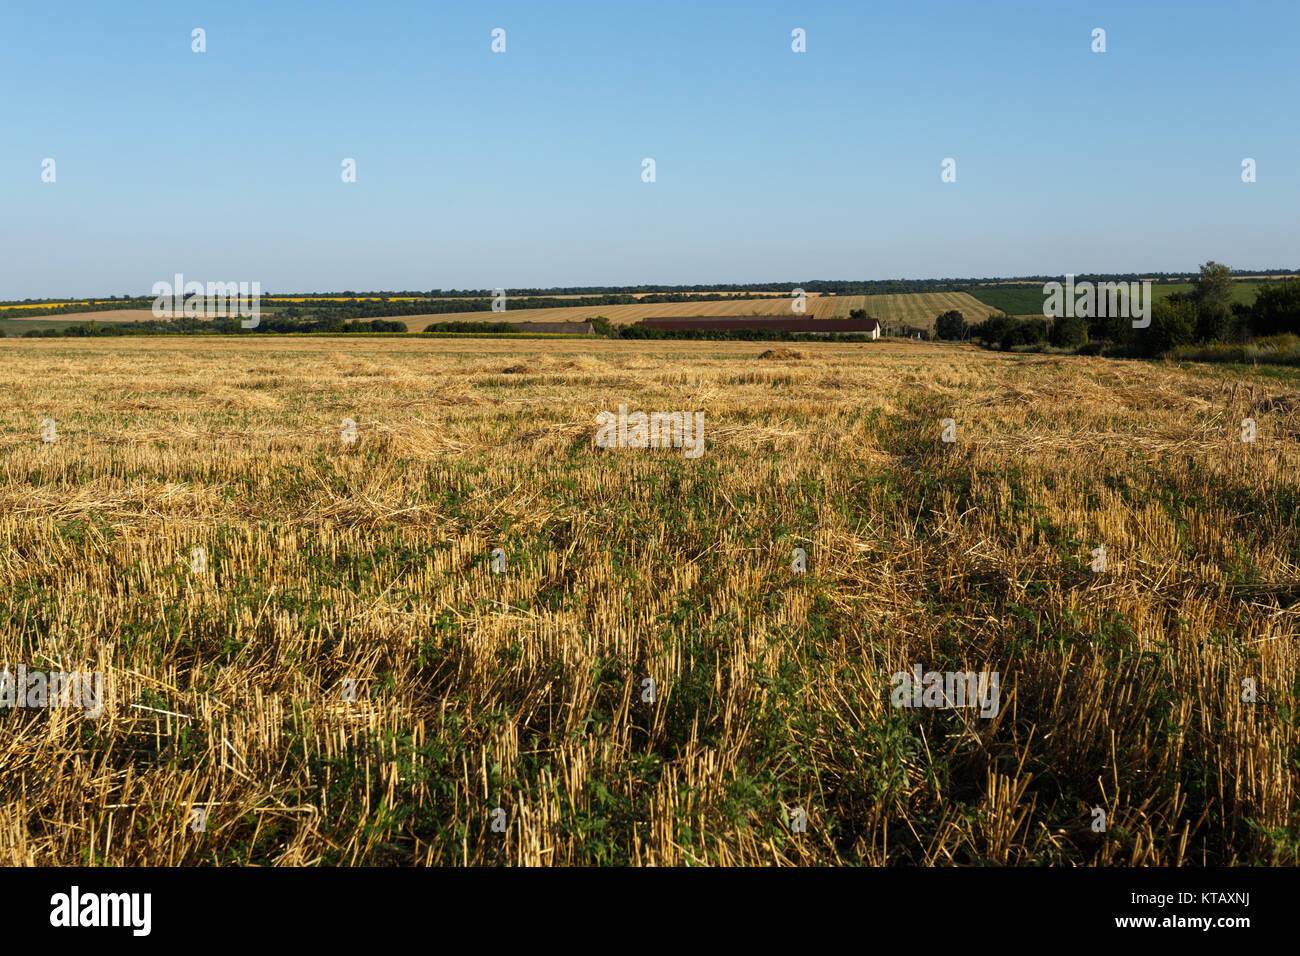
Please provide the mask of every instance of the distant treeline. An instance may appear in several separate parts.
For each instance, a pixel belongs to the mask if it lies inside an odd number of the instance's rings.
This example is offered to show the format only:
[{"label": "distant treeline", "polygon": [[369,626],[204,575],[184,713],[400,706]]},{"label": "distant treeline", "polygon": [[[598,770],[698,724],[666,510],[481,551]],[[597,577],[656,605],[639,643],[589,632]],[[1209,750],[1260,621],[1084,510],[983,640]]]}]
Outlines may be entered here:
[{"label": "distant treeline", "polygon": [[[528,296],[541,297],[567,295],[601,297],[650,293],[680,295],[691,292],[712,293],[738,292],[789,295],[794,288],[801,288],[810,293],[848,295],[881,294],[897,294],[910,292],[967,291],[970,287],[990,282],[1044,283],[1050,281],[1063,281],[1064,275],[1029,275],[1010,277],[956,277],[921,279],[853,280],[794,280],[758,283],[723,283],[688,285],[643,284],[639,285],[529,288],[506,289],[509,297]],[[360,292],[346,290],[340,293],[295,293],[282,296],[308,298],[314,295],[450,298],[491,298],[495,290],[432,289],[427,291],[404,291]],[[1133,281],[1144,278],[1164,282],[1184,281],[1195,273],[1193,269],[1180,272],[1137,272],[1121,274],[1075,274],[1078,281]],[[1253,270],[1233,270],[1232,274],[1238,276],[1256,275],[1277,276],[1300,275],[1297,269],[1272,268]],[[676,298],[639,300],[652,302],[684,301]],[[684,299],[698,299],[702,297],[687,295]],[[596,304],[622,304],[610,301]]]},{"label": "distant treeline", "polygon": [[371,320],[346,320],[338,316],[324,316],[311,319],[295,318],[282,313],[271,315],[262,315],[257,326],[250,329],[243,329],[239,319],[215,319],[206,324],[221,333],[246,331],[257,333],[403,333],[409,330],[404,322],[379,319]]},{"label": "distant treeline", "polygon": [[513,334],[521,331],[520,326],[506,322],[489,323],[485,322],[452,321],[430,324],[420,331],[427,333],[480,334]]},{"label": "distant treeline", "polygon": [[[155,297],[125,298],[110,302],[101,302],[93,304],[76,304],[17,309],[0,309],[0,320],[56,316],[62,314],[75,314],[152,307]],[[16,300],[2,305],[24,304]]]}]

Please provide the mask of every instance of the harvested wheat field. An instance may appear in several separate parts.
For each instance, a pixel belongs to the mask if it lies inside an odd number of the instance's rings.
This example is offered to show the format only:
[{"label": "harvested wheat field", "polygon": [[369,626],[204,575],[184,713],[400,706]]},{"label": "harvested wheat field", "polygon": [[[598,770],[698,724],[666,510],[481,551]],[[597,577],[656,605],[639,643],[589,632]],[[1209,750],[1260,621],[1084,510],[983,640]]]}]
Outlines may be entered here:
[{"label": "harvested wheat field", "polygon": [[[510,308],[510,299],[504,312],[469,311],[391,317],[405,323],[410,331],[420,331],[433,324],[445,322],[561,322],[586,321],[595,316],[605,316],[614,325],[634,324],[648,317],[741,316],[784,316],[793,314],[789,297],[776,298],[723,300],[698,302],[644,303],[620,305],[576,306],[537,308]],[[818,303],[824,301],[833,303],[833,298],[810,297],[807,301],[805,315],[817,318]]]},{"label": "harvested wheat field", "polygon": [[[151,309],[121,309],[68,313],[40,316],[25,320],[29,322],[44,320],[66,323],[71,321],[80,322],[131,322],[146,321],[156,318]],[[0,312],[0,319],[24,320],[22,312]],[[171,313],[165,313],[166,317],[171,317]]]},{"label": "harvested wheat field", "polygon": [[[1198,370],[1099,359],[1026,356],[906,343],[800,343],[795,357],[756,342],[259,339],[0,340],[0,657],[8,670],[101,672],[105,688],[98,718],[70,707],[0,708],[0,857],[6,864],[1146,864],[1297,863],[1297,629],[1300,624],[1300,383],[1293,372]],[[703,449],[601,447],[595,416],[623,405],[647,412],[703,412]],[[914,671],[996,674],[996,706],[896,706],[893,676]],[[1255,443],[1239,439],[1245,417],[1258,423]]]},{"label": "harvested wheat field", "polygon": [[[808,318],[847,318],[852,310],[863,309],[882,321],[922,329],[932,329],[936,316],[953,309],[960,311],[968,321],[979,321],[999,311],[964,293],[907,293],[899,294],[828,296],[808,294],[805,313],[793,313],[789,296],[743,299],[619,305],[556,307],[533,309],[519,307],[527,298],[508,299],[505,313],[478,311],[390,316],[406,324],[409,331],[420,331],[434,324],[448,322],[577,322],[604,315],[614,325],[635,324],[647,318],[774,316],[802,315]],[[61,314],[47,317],[62,322],[118,322],[151,320],[156,316],[148,309]],[[273,306],[294,300],[278,298],[267,301]],[[160,317],[173,318],[172,312],[163,311]],[[409,301],[397,298],[390,301]]]},{"label": "harvested wheat field", "polygon": [[[419,331],[438,322],[531,321],[557,322],[566,321],[585,321],[595,316],[605,316],[614,325],[634,324],[648,318],[771,316],[794,316],[791,297],[573,307],[530,309],[508,308],[505,313],[463,312],[392,317],[406,323],[409,331]],[[955,308],[971,321],[981,320],[998,311],[980,302],[966,293],[907,293],[902,294],[829,296],[813,294],[807,295],[805,317],[810,318],[847,318],[851,310],[864,309],[873,317],[922,329],[932,328],[936,316]]]},{"label": "harvested wheat field", "polygon": [[[967,293],[902,293],[843,297],[844,301],[837,305],[833,315],[846,317],[851,309],[864,309],[871,315],[896,324],[901,324],[920,329],[932,330],[936,317],[950,310],[960,311],[968,322],[980,321],[1000,311],[981,302]],[[818,304],[819,312],[829,300],[821,299]]]}]

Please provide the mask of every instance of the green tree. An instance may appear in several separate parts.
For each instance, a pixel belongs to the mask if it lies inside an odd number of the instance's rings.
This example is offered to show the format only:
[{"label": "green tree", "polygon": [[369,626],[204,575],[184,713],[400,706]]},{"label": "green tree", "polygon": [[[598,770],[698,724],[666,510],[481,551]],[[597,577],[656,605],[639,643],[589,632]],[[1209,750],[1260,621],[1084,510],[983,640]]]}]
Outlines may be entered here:
[{"label": "green tree", "polygon": [[1088,339],[1088,329],[1086,320],[1078,317],[1064,317],[1054,320],[1050,332],[1050,341],[1053,346],[1060,348],[1077,348],[1087,343]]},{"label": "green tree", "polygon": [[1200,275],[1194,282],[1190,297],[1196,312],[1195,335],[1201,341],[1232,341],[1236,331],[1231,309],[1232,280],[1230,267],[1211,261],[1200,265]]},{"label": "green tree", "polygon": [[986,343],[994,343],[999,342],[1006,331],[1015,321],[1008,315],[1004,313],[1000,313],[989,316],[982,322],[974,324],[971,328],[971,334]]},{"label": "green tree", "polygon": [[935,323],[935,334],[937,338],[954,340],[966,338],[968,329],[967,324],[962,313],[957,310],[950,310],[938,316]]},{"label": "green tree", "polygon": [[1028,319],[1024,320],[1012,320],[1006,327],[999,342],[999,350],[1007,351],[1016,346],[1027,345],[1035,345],[1045,340],[1047,333],[1045,319]]},{"label": "green tree", "polygon": [[1257,336],[1268,336],[1286,333],[1300,334],[1300,280],[1288,280],[1278,283],[1270,283],[1260,286],[1254,304],[1243,314],[1250,334]]},{"label": "green tree", "polygon": [[1132,329],[1130,333],[1130,342],[1136,352],[1149,356],[1156,356],[1182,345],[1192,343],[1196,337],[1197,313],[1192,302],[1178,297],[1156,302],[1153,306],[1150,325],[1146,328]]}]

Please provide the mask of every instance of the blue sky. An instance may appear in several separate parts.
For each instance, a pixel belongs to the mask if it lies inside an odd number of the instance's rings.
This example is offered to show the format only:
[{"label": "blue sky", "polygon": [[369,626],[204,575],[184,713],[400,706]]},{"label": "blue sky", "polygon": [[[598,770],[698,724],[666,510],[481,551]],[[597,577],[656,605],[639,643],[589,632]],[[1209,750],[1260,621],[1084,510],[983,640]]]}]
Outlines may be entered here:
[{"label": "blue sky", "polygon": [[[225,2],[7,4],[0,42],[0,298],[141,294],[178,271],[197,281],[260,280],[264,292],[945,277],[1105,271],[1181,271],[1210,258],[1244,268],[1300,266],[1300,71],[1294,49],[1300,18],[1297,2],[861,3],[446,4],[390,2],[288,4]],[[1242,158],[1257,160],[1257,183],[1241,182]],[[939,181],[944,157],[957,160],[957,182]],[[191,52],[192,28],[206,29],[207,53]],[[357,160],[357,183],[340,181],[343,158]],[[506,29],[507,53],[490,52],[494,27]],[[1090,51],[1094,27],[1106,29],[1107,53]],[[656,183],[641,182],[642,158],[656,159]],[[793,28],[806,30],[807,53],[791,52]],[[41,182],[43,158],[56,159],[56,183]]]}]

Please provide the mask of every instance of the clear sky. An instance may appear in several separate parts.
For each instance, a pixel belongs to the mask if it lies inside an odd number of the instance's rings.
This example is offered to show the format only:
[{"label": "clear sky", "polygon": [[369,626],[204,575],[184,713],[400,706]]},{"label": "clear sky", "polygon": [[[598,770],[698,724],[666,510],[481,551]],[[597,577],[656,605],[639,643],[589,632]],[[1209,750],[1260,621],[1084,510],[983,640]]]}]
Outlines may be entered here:
[{"label": "clear sky", "polygon": [[[0,18],[0,298],[141,294],[178,271],[197,281],[260,281],[264,292],[948,277],[1108,271],[1182,271],[1210,258],[1241,268],[1300,267],[1300,2],[1099,2],[587,3],[247,2],[11,3]],[[941,183],[941,161],[955,158],[957,182]],[[1244,157],[1257,160],[1257,182],[1241,182]],[[341,182],[341,162],[356,159],[357,182]],[[193,28],[206,30],[206,53],[191,52]],[[791,52],[793,28],[806,30],[806,53]],[[506,53],[490,51],[495,27],[506,29]],[[1107,53],[1091,52],[1095,27],[1105,28]],[[656,160],[656,182],[641,181],[644,157]],[[41,182],[43,159],[55,159],[55,183]]]}]

